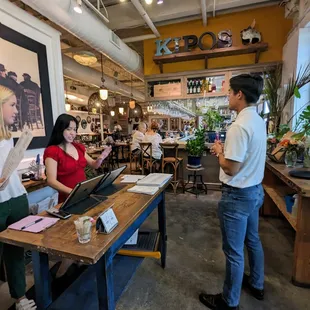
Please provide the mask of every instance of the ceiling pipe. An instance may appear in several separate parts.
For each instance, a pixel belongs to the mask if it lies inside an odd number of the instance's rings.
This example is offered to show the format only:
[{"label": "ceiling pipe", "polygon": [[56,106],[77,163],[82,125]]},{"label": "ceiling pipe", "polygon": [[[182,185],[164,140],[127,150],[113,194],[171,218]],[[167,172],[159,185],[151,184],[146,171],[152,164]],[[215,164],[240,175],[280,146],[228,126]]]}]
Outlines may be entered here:
[{"label": "ceiling pipe", "polygon": [[[67,56],[63,55],[62,57],[63,63],[63,72],[64,76],[77,81],[100,88],[101,84],[102,84],[101,79],[101,73],[98,71],[89,67],[85,66],[79,64],[71,58]],[[141,92],[121,82],[106,75],[103,76],[105,80],[104,84],[106,88],[110,91],[116,92],[131,99],[131,92],[134,99],[141,102],[145,102],[145,95]]]},{"label": "ceiling pipe", "polygon": [[106,27],[104,23],[94,15],[86,5],[84,5],[82,14],[76,14],[73,9],[71,0],[53,0],[52,4],[48,5],[46,0],[21,0],[26,4],[66,30],[96,50],[100,52],[110,59],[118,64],[127,71],[134,75],[141,80],[144,81],[143,66],[143,62],[139,54],[132,49],[120,39],[116,35],[113,31]]},{"label": "ceiling pipe", "polygon": [[129,43],[143,41],[145,40],[152,39],[156,38],[156,35],[152,34],[147,34],[149,35],[145,35],[130,37],[121,39],[124,41],[122,42]]},{"label": "ceiling pipe", "polygon": [[160,37],[160,35],[157,29],[147,13],[143,7],[139,0],[131,0],[132,3],[135,7],[141,16],[149,27],[153,32],[156,37]]},{"label": "ceiling pipe", "polygon": [[203,26],[207,26],[207,11],[206,0],[201,0],[201,8],[202,12]]}]

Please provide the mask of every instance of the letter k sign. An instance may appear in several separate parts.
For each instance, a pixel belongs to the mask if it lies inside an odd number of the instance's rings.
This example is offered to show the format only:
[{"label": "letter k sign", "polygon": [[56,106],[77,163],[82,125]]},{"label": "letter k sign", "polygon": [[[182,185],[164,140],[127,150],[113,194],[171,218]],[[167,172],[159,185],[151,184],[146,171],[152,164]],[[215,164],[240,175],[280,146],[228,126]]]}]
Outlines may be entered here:
[{"label": "letter k sign", "polygon": [[164,40],[164,42],[161,40],[156,40],[157,51],[156,52],[155,56],[162,56],[162,50],[164,53],[164,55],[168,55],[172,54],[172,53],[168,47],[166,46],[171,42],[171,38],[168,38]]}]

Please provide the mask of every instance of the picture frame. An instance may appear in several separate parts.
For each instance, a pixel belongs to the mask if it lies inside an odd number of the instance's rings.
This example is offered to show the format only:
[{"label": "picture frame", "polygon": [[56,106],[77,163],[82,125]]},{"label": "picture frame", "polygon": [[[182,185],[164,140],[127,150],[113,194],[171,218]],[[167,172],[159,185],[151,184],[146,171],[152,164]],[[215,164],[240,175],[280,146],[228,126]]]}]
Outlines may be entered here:
[{"label": "picture frame", "polygon": [[[0,51],[1,49],[1,44],[6,44],[6,46],[11,46],[15,52],[19,49],[25,51],[26,54],[28,51],[33,53],[37,62],[35,66],[38,70],[38,77],[39,81],[36,81],[39,88],[40,104],[38,109],[40,118],[38,126],[37,119],[31,121],[31,125],[27,124],[34,137],[28,148],[29,149],[45,148],[51,135],[53,127],[53,120],[50,87],[49,75],[47,57],[46,46],[0,23]],[[13,59],[15,60],[17,65],[8,67],[6,71],[17,71],[21,63],[24,69],[26,64],[32,72],[36,70],[28,66],[35,64],[33,63],[26,63],[22,56],[19,58],[17,57]],[[13,132],[14,143],[15,145],[21,133],[22,127],[17,133]],[[0,53],[0,63],[5,65],[6,61],[9,61]],[[10,59],[11,63],[12,59]],[[30,114],[30,107],[29,112]]]}]

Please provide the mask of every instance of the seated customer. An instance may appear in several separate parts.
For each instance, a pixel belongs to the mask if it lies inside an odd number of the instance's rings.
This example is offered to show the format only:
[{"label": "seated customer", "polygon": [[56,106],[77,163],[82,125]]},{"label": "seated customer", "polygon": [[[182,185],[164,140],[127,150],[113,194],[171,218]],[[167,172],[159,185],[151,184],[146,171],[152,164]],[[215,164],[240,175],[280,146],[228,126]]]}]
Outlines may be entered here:
[{"label": "seated customer", "polygon": [[159,159],[160,161],[162,155],[162,151],[159,144],[163,142],[161,136],[157,133],[159,129],[159,126],[157,122],[152,122],[150,127],[148,131],[147,131],[143,140],[143,142],[148,143],[152,143],[152,157],[157,160],[159,161],[157,162],[156,163],[156,171],[158,171],[160,167],[160,164]]},{"label": "seated customer", "polygon": [[140,122],[138,126],[138,128],[135,132],[132,137],[132,141],[131,148],[132,153],[137,153],[141,152],[139,142],[140,144],[143,140],[145,136],[146,130],[146,125],[144,122]]}]

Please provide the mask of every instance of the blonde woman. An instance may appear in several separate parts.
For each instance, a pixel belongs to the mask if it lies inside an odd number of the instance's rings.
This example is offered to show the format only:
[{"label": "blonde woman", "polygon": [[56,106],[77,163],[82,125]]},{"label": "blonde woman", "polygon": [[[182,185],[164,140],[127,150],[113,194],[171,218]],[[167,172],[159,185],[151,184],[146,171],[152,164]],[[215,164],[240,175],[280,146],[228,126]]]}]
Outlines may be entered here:
[{"label": "blonde woman", "polygon": [[[24,256],[24,249],[12,245],[0,243],[0,261],[3,258],[6,269],[8,283],[11,297],[16,300],[16,310],[32,310],[37,308],[33,300],[28,300],[25,296],[26,286]],[[0,231],[4,230],[11,224],[18,221],[27,216],[29,211],[26,191],[20,181],[17,170],[7,179],[0,177]],[[0,85],[0,175],[1,177],[5,161],[9,152],[13,147],[13,139],[8,127],[14,123],[16,116],[18,112],[16,106],[17,100],[13,91],[5,86]]]}]

